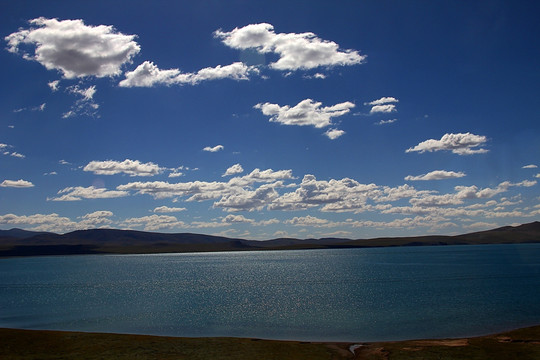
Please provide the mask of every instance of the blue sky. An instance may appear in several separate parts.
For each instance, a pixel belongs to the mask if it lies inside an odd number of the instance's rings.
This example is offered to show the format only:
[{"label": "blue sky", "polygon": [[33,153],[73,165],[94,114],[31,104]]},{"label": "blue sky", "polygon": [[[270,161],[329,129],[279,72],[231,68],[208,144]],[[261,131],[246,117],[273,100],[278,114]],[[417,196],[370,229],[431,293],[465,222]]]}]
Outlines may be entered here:
[{"label": "blue sky", "polygon": [[355,238],[433,234],[454,234],[534,221],[540,219],[540,134],[538,102],[540,91],[539,3],[528,1],[341,1],[332,3],[323,1],[129,1],[25,1],[4,4],[0,17],[2,39],[0,85],[0,229],[19,228],[60,232],[99,227],[171,232],[194,232],[255,239],[289,236],[302,238],[332,236]]}]

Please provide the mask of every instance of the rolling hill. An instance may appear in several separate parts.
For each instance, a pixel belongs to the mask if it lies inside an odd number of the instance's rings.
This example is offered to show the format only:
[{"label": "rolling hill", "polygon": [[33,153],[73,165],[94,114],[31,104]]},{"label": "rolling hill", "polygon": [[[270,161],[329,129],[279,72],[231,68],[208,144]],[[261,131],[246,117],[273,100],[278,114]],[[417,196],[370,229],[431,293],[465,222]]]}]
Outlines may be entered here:
[{"label": "rolling hill", "polygon": [[80,230],[64,234],[28,231],[19,229],[0,230],[0,257],[53,255],[96,254],[127,254],[225,251],[270,250],[377,247],[398,246],[468,245],[477,244],[526,243],[540,242],[540,221],[516,226],[508,226],[486,231],[477,232],[454,236],[441,236],[398,237],[367,239],[352,239],[334,238],[306,239],[282,238],[263,241],[258,241],[190,233],[179,233],[175,234],[111,229],[100,229]]}]

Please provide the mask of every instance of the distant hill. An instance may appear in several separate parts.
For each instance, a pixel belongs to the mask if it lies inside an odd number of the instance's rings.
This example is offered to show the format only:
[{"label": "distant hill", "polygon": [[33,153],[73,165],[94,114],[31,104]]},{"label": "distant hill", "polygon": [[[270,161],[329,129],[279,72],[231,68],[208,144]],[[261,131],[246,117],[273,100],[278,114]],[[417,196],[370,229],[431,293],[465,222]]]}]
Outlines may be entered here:
[{"label": "distant hill", "polygon": [[13,228],[9,230],[0,230],[0,238],[9,237],[11,237],[21,239],[29,238],[37,235],[46,234],[50,234],[46,232],[41,232],[29,231],[17,228]]},{"label": "distant hill", "polygon": [[454,236],[438,236],[396,237],[354,240],[339,238],[306,239],[282,238],[264,241],[258,241],[190,233],[171,234],[128,230],[103,229],[80,230],[61,235],[52,233],[27,231],[19,229],[0,230],[0,257],[50,255],[97,254],[125,254],[150,253],[195,252],[261,250],[278,250],[377,247],[400,246],[468,245],[477,244],[528,243],[540,242],[540,221],[514,227],[508,226],[490,230]]}]

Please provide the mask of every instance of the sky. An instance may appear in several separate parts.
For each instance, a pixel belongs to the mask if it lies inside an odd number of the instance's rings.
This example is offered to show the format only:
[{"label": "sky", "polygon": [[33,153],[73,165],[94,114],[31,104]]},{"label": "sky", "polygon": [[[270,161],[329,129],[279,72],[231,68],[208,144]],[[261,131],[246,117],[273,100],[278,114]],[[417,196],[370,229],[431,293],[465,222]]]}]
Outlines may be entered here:
[{"label": "sky", "polygon": [[39,1],[3,2],[0,17],[0,229],[18,228],[61,233],[90,228],[112,228],[164,232],[190,232],[260,240],[282,237],[311,238],[329,237],[364,238],[434,234],[457,234],[540,220],[540,41],[539,3],[534,1],[297,1]]}]

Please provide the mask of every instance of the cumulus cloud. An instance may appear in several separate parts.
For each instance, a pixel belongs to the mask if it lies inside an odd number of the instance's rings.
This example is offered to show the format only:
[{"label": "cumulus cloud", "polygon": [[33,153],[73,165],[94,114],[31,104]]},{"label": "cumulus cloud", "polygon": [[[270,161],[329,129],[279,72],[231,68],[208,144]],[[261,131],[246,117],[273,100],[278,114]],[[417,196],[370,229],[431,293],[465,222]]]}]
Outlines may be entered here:
[{"label": "cumulus cloud", "polygon": [[[30,27],[8,35],[5,39],[8,43],[8,50],[13,53],[22,54],[23,58],[38,62],[50,70],[54,69],[60,71],[66,79],[90,76],[105,77],[118,75],[122,72],[121,66],[131,62],[133,56],[140,52],[140,47],[134,40],[136,35],[125,35],[117,31],[111,26],[101,25],[97,26],[85,25],[82,20],[60,20],[41,17],[29,21]],[[34,47],[33,51],[28,52],[24,50],[28,45]]]},{"label": "cumulus cloud", "polygon": [[350,178],[346,178],[338,180],[332,179],[328,181],[323,180],[321,181],[317,180],[315,176],[309,174],[304,176],[300,185],[294,192],[286,193],[276,199],[269,205],[269,209],[274,210],[302,210],[323,205],[322,211],[363,211],[369,198],[380,196],[384,193],[376,184],[362,184]]},{"label": "cumulus cloud", "polygon": [[248,66],[241,62],[236,62],[229,65],[204,68],[195,73],[183,73],[178,69],[160,70],[153,62],[145,61],[134,70],[126,73],[124,80],[120,81],[119,86],[124,87],[150,87],[158,85],[182,85],[184,84],[195,85],[203,81],[224,79],[243,80],[248,80],[251,74],[258,74],[258,69],[253,66]]},{"label": "cumulus cloud", "polygon": [[57,192],[57,194],[62,196],[60,196],[46,199],[52,201],[79,201],[83,199],[95,199],[116,198],[128,196],[130,194],[126,191],[108,190],[105,188],[98,188],[93,186],[87,187],[82,187],[68,187]]},{"label": "cumulus cloud", "polygon": [[456,154],[461,155],[465,155],[487,153],[488,149],[478,148],[487,142],[487,137],[468,133],[459,133],[455,134],[451,133],[446,133],[440,140],[430,139],[420,143],[414,147],[407,149],[406,152],[417,152],[421,153],[439,151],[451,151]]},{"label": "cumulus cloud", "polygon": [[521,168],[525,169],[534,169],[538,167],[537,165],[531,164],[530,165],[526,165]]},{"label": "cumulus cloud", "polygon": [[228,211],[247,211],[260,210],[269,204],[280,195],[278,193],[275,188],[284,185],[280,182],[276,182],[271,184],[265,184],[253,191],[244,189],[239,189],[235,192],[229,195],[225,195],[219,200],[214,203],[214,207],[222,208]]},{"label": "cumulus cloud", "polygon": [[214,33],[215,37],[221,39],[224,44],[232,48],[241,50],[254,49],[263,54],[274,53],[279,56],[278,61],[271,63],[269,67],[279,70],[288,70],[311,69],[323,66],[328,67],[360,64],[365,61],[366,56],[360,55],[356,50],[340,50],[339,45],[334,42],[321,39],[313,33],[275,33],[273,25],[265,23],[247,25],[241,28],[236,28],[229,32],[218,30]]},{"label": "cumulus cloud", "polygon": [[30,182],[25,180],[20,179],[18,180],[4,180],[1,184],[0,182],[0,187],[20,188],[27,188],[34,187],[34,184]]},{"label": "cumulus cloud", "polygon": [[311,99],[305,99],[293,107],[287,105],[283,106],[277,104],[267,103],[259,103],[253,107],[261,110],[264,115],[270,116],[270,122],[277,122],[286,125],[309,126],[313,126],[317,128],[322,128],[332,124],[332,118],[339,117],[349,113],[351,108],[355,108],[355,104],[348,102],[340,103],[332,106],[322,107],[322,102],[316,102]]},{"label": "cumulus cloud", "polygon": [[224,177],[239,174],[243,172],[244,172],[244,170],[240,164],[235,164],[228,168],[224,174],[221,176]]},{"label": "cumulus cloud", "polygon": [[414,176],[410,175],[405,177],[405,181],[418,181],[437,180],[441,180],[455,178],[460,178],[466,176],[466,174],[462,172],[458,172],[441,170],[436,170],[425,174]]},{"label": "cumulus cloud", "polygon": [[224,146],[222,145],[217,145],[213,147],[208,146],[204,148],[203,147],[203,151],[212,152],[216,152],[220,151],[224,149]]},{"label": "cumulus cloud", "polygon": [[185,211],[188,209],[184,208],[172,207],[164,206],[159,206],[161,207],[157,207],[152,211],[155,213],[169,213]]},{"label": "cumulus cloud", "polygon": [[379,113],[389,113],[396,112],[397,110],[395,105],[393,104],[386,104],[382,105],[378,105],[372,106],[371,111],[370,109],[370,114]]},{"label": "cumulus cloud", "polygon": [[83,168],[83,171],[92,172],[99,175],[113,175],[123,173],[133,176],[153,176],[161,173],[164,169],[151,162],[147,163],[142,163],[137,160],[127,159],[121,162],[111,160],[103,161],[92,161]]},{"label": "cumulus cloud", "polygon": [[330,129],[323,134],[325,135],[332,140],[334,140],[345,134],[345,131],[337,129]]}]

